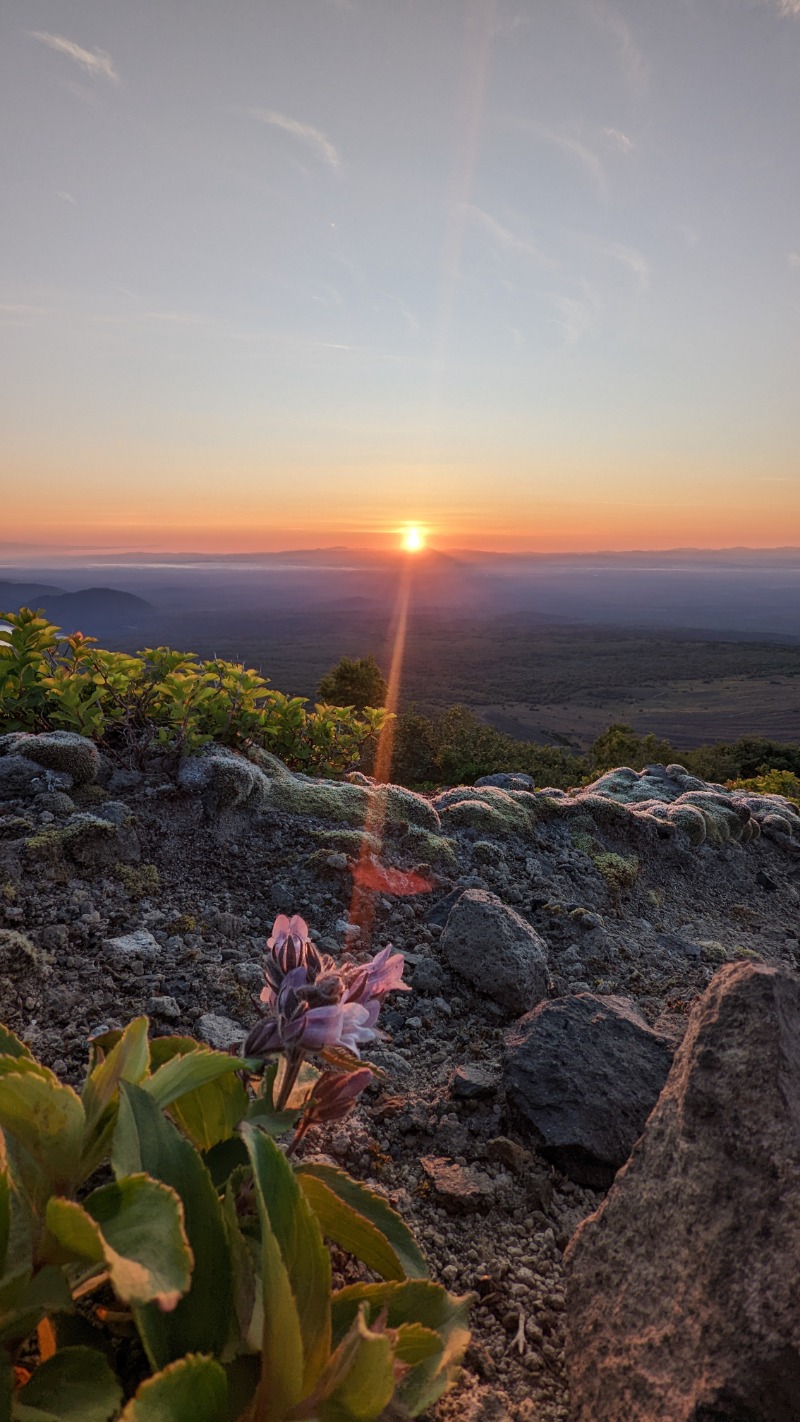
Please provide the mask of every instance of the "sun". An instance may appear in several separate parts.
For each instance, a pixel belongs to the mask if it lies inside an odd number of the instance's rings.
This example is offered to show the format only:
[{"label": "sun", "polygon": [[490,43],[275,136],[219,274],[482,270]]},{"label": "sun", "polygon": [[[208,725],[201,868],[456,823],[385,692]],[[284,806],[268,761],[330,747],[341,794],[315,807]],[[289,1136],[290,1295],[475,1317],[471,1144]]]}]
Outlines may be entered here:
[{"label": "sun", "polygon": [[424,531],[419,525],[410,525],[404,531],[402,537],[402,546],[405,551],[415,553],[421,551],[425,545],[425,536]]}]

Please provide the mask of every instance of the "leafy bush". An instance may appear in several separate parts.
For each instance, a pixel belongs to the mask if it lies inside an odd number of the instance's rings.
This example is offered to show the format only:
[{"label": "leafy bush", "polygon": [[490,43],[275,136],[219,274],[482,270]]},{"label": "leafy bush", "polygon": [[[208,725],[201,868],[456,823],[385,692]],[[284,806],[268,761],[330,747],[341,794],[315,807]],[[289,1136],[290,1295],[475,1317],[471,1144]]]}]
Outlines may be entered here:
[{"label": "leafy bush", "polygon": [[726,788],[747,790],[760,795],[777,794],[797,803],[800,809],[800,777],[789,770],[772,769],[759,776],[729,781]]},{"label": "leafy bush", "polygon": [[360,712],[369,707],[378,707],[384,704],[387,692],[387,683],[373,655],[369,653],[367,657],[353,660],[345,656],[322,678],[317,692],[320,702],[338,706],[351,706]]},{"label": "leafy bush", "polygon": [[[95,1039],[82,1092],[60,1082],[7,1028],[0,1028],[0,1416],[17,1422],[248,1422],[371,1422],[393,1401],[415,1417],[447,1387],[467,1342],[468,1297],[454,1297],[428,1278],[426,1262],[400,1216],[380,1197],[333,1166],[290,1163],[289,1154],[310,1123],[342,1119],[373,1072],[346,1048],[347,1032],[333,1030],[333,1017],[369,1038],[383,994],[399,985],[403,961],[386,950],[372,964],[342,977],[309,942],[302,919],[276,920],[267,961],[266,1015],[253,1060],[224,1055],[181,1036],[148,1040],[146,1017]],[[380,1280],[332,1289],[331,1260],[323,1236],[349,1251]],[[297,1127],[290,1152],[281,1151],[275,1138]],[[264,1039],[271,1023],[280,1040]]]},{"label": "leafy bush", "polygon": [[434,719],[412,710],[399,713],[395,729],[392,776],[398,783],[410,786],[428,785],[433,786],[472,783],[479,777],[497,772],[522,772],[533,776],[537,784],[565,788],[578,783],[586,771],[586,760],[568,750],[517,740],[480,721],[467,707],[455,705]]},{"label": "leafy bush", "polygon": [[303,698],[282,695],[254,670],[218,659],[202,661],[196,656],[162,647],[145,649],[135,657],[98,648],[94,640],[78,633],[65,637],[40,614],[24,608],[14,614],[2,614],[9,628],[0,630],[0,728],[9,731],[69,730],[91,738],[108,750],[137,762],[154,749],[179,755],[213,740],[237,748],[251,743],[272,751],[294,769],[325,774],[340,774],[358,764],[366,747],[375,741],[387,714],[383,709],[316,706],[309,711]]}]

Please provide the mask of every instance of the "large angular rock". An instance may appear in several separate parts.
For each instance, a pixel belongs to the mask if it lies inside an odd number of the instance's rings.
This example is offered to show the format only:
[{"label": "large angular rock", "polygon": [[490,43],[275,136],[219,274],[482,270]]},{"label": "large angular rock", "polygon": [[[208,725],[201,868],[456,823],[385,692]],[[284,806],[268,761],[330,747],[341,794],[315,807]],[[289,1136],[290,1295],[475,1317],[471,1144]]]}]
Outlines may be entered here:
[{"label": "large angular rock", "polygon": [[504,1071],[507,1096],[532,1128],[539,1151],[579,1184],[604,1187],[610,1184],[617,1170],[625,1163],[667,1079],[673,1051],[668,1040],[651,1029],[628,999],[584,993],[543,1003],[514,1025],[506,1035]]},{"label": "large angular rock", "polygon": [[497,1002],[515,1016],[528,1010],[545,997],[548,989],[547,945],[536,931],[517,913],[488,891],[468,888],[457,900],[450,913],[440,940],[440,948],[452,968],[479,990]]},{"label": "large angular rock", "polygon": [[769,1422],[796,1422],[800,1415],[800,1005],[800,980],[792,974],[760,965],[736,964],[721,969],[696,1007],[664,1091],[631,1158],[600,1210],[582,1225],[568,1248],[567,1355],[575,1422]]}]

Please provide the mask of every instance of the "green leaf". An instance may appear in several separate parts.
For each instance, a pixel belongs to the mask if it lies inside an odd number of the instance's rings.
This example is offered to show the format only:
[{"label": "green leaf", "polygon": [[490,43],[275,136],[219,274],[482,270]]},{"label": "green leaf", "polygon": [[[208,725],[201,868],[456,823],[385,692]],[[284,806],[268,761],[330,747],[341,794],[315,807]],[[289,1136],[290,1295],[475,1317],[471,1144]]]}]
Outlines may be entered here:
[{"label": "green leaf", "polygon": [[112,1152],[112,1165],[118,1176],[141,1169],[173,1189],[182,1201],[186,1234],[195,1259],[190,1290],[168,1316],[153,1308],[140,1309],[136,1322],[153,1366],[160,1367],[190,1352],[222,1353],[227,1338],[233,1309],[232,1263],[218,1197],[206,1167],[193,1147],[166,1118],[145,1090],[129,1083],[120,1084],[121,1099]]},{"label": "green leaf", "polygon": [[61,1349],[37,1367],[29,1381],[15,1396],[12,1408],[12,1422],[109,1422],[122,1402],[122,1390],[103,1354],[86,1347],[71,1347]]},{"label": "green leaf", "polygon": [[223,1368],[211,1358],[189,1355],[168,1366],[143,1383],[121,1414],[118,1422],[228,1422],[227,1393],[227,1381]]},{"label": "green leaf", "polygon": [[418,1323],[401,1324],[395,1335],[395,1355],[398,1360],[411,1366],[415,1365],[441,1353],[443,1347],[442,1340],[437,1332]]},{"label": "green leaf", "polygon": [[405,1324],[417,1324],[438,1334],[442,1344],[439,1356],[431,1356],[412,1367],[398,1387],[398,1398],[414,1417],[434,1402],[452,1381],[469,1340],[468,1312],[475,1295],[452,1296],[441,1286],[426,1279],[378,1284],[357,1284],[338,1291],[333,1297],[332,1308],[334,1339],[342,1338],[351,1327],[361,1307],[367,1305],[367,1322],[374,1320],[383,1309],[387,1311],[386,1328],[400,1330]]},{"label": "green leaf", "polygon": [[410,1231],[398,1213],[380,1196],[355,1180],[339,1168],[323,1165],[299,1165],[296,1172],[301,1187],[317,1217],[324,1234],[352,1253],[385,1279],[424,1278],[428,1276],[427,1264]]},{"label": "green leaf", "polygon": [[21,1341],[34,1331],[45,1314],[71,1307],[72,1301],[70,1292],[61,1270],[50,1265],[41,1269],[32,1278],[29,1269],[24,1269],[14,1276],[5,1279],[0,1287],[0,1341]]},{"label": "green leaf", "polygon": [[[245,1115],[248,1105],[247,1093],[238,1075],[242,1062],[234,1058],[237,1071],[230,1070],[201,1086],[186,1091],[170,1104],[170,1116],[184,1133],[200,1151],[208,1151],[221,1142],[233,1137],[236,1127]],[[202,1051],[193,1039],[180,1037],[155,1039],[151,1045],[151,1056],[157,1074],[168,1061]]]},{"label": "green leaf", "polygon": [[143,1016],[131,1021],[105,1056],[93,1066],[84,1085],[82,1096],[87,1125],[87,1132],[93,1129],[117,1091],[120,1079],[138,1083],[147,1074],[150,1058],[147,1036],[148,1018]]},{"label": "green leaf", "polygon": [[111,1047],[106,1056],[92,1067],[83,1088],[82,1098],[86,1120],[81,1168],[84,1179],[99,1165],[106,1153],[115,1124],[119,1082],[123,1080],[139,1083],[149,1068],[148,1021],[147,1017],[139,1017],[131,1022]]},{"label": "green leaf", "polygon": [[48,1203],[45,1217],[48,1230],[67,1255],[106,1266],[117,1297],[135,1306],[155,1301],[162,1310],[173,1310],[190,1285],[193,1258],[183,1227],[183,1209],[177,1193],[168,1186],[143,1174],[127,1176],[92,1192],[83,1203],[53,1197]]},{"label": "green leaf", "polygon": [[0,1023],[0,1056],[9,1056],[15,1058],[31,1058],[32,1054],[26,1045],[6,1026]]},{"label": "green leaf", "polygon": [[[353,1326],[351,1346],[348,1350],[343,1375],[328,1397],[320,1401],[315,1410],[315,1415],[323,1422],[370,1422],[379,1417],[394,1395],[395,1388],[393,1347],[391,1338],[384,1332],[372,1332],[366,1324],[363,1310],[359,1310]],[[344,1341],[343,1348],[348,1344],[349,1339]]]},{"label": "green leaf", "polygon": [[155,1071],[143,1084],[143,1089],[164,1109],[188,1092],[193,1091],[222,1076],[239,1071],[243,1064],[240,1058],[194,1045],[194,1050],[173,1056]]},{"label": "green leaf", "polygon": [[72,1088],[61,1084],[54,1075],[21,1057],[15,1064],[15,1071],[0,1073],[0,1126],[20,1143],[49,1179],[54,1190],[70,1190],[78,1183],[81,1143],[85,1121],[82,1103]]},{"label": "green leaf", "polygon": [[4,1135],[0,1129],[0,1279],[5,1275],[11,1227],[11,1184]]},{"label": "green leaf", "polygon": [[[282,1422],[308,1389],[303,1383],[306,1370],[304,1340],[300,1310],[293,1289],[288,1265],[272,1222],[272,1209],[284,1222],[299,1191],[289,1166],[274,1143],[265,1135],[246,1125],[243,1132],[252,1165],[261,1229],[261,1280],[264,1320],[261,1353],[261,1375],[252,1414],[262,1422]],[[284,1196],[278,1211],[275,1196],[279,1191]],[[325,1302],[329,1308],[329,1289]],[[275,1157],[279,1158],[283,1167],[276,1163]],[[324,1349],[325,1359],[328,1351],[327,1344]]]}]

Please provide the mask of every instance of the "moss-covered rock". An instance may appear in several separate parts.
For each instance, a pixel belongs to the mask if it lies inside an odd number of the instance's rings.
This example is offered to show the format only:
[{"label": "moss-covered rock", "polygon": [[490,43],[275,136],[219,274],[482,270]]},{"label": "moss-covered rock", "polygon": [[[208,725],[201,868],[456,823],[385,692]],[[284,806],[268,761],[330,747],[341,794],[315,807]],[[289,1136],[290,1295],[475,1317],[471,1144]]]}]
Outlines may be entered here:
[{"label": "moss-covered rock", "polygon": [[65,826],[43,830],[24,841],[24,850],[29,863],[37,863],[44,867],[58,868],[67,861],[85,868],[98,868],[111,866],[120,861],[135,862],[139,856],[139,846],[134,832],[128,828],[122,830],[111,822],[89,814],[83,813],[73,816]]},{"label": "moss-covered rock", "polygon": [[389,824],[411,824],[435,833],[440,829],[439,817],[428,801],[410,790],[392,785],[373,786],[312,778],[293,773],[275,757],[264,751],[252,751],[248,757],[216,745],[209,745],[196,755],[184,758],[177,779],[184,790],[201,794],[207,813],[212,816],[228,811],[277,812],[321,820],[334,825],[363,826]]},{"label": "moss-covered rock", "polygon": [[531,818],[526,801],[535,801],[536,797],[520,791],[510,792],[493,786],[475,787],[462,787],[446,790],[434,799],[433,804],[445,829],[474,829],[501,836],[512,834],[528,835],[531,830]]},{"label": "moss-covered rock", "polygon": [[133,864],[119,863],[114,866],[114,874],[120,881],[131,899],[136,900],[152,896],[158,893],[161,885],[160,876],[157,866],[153,863]]},{"label": "moss-covered rock", "polygon": [[55,730],[36,735],[16,732],[13,749],[15,754],[21,754],[44,769],[70,776],[75,786],[92,783],[96,778],[100,762],[98,750],[91,740],[69,731]]},{"label": "moss-covered rock", "polygon": [[17,930],[9,929],[0,929],[0,977],[15,979],[25,979],[42,966],[42,956],[37,948],[27,935]]}]

